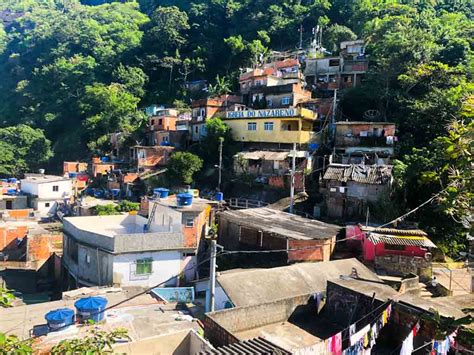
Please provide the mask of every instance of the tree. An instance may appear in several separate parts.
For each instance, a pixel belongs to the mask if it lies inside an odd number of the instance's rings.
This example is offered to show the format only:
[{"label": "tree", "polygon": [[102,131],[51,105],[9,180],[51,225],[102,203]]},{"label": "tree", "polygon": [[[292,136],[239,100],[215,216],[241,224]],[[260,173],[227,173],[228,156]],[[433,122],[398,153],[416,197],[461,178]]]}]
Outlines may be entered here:
[{"label": "tree", "polygon": [[7,308],[12,306],[12,302],[15,298],[15,296],[8,290],[2,287],[0,287],[0,307]]},{"label": "tree", "polygon": [[42,130],[32,128],[26,125],[21,124],[13,127],[0,128],[0,174],[7,175],[17,175],[24,172],[36,170],[46,163],[52,155],[50,141],[45,136]]},{"label": "tree", "polygon": [[231,92],[231,88],[229,80],[225,77],[221,77],[217,75],[215,80],[215,84],[213,85],[209,85],[209,95],[212,97],[218,97],[229,94]]},{"label": "tree", "polygon": [[191,153],[187,152],[175,152],[171,157],[168,163],[167,169],[167,174],[170,180],[174,182],[175,185],[187,184],[191,184],[193,180],[193,175],[197,172],[202,168],[203,163],[202,159],[195,155]]},{"label": "tree", "polygon": [[0,332],[0,354],[17,354],[24,355],[33,353],[32,345],[34,340],[31,338],[25,340],[21,340],[20,338],[15,335],[8,335],[4,333]]},{"label": "tree", "polygon": [[126,200],[123,200],[119,202],[117,206],[117,210],[121,212],[127,212],[136,211],[140,210],[140,203],[138,203]]},{"label": "tree", "polygon": [[349,28],[345,26],[336,23],[330,26],[324,31],[323,42],[324,47],[328,50],[334,53],[339,53],[339,46],[341,42],[346,41],[352,41],[357,39],[357,35]]}]

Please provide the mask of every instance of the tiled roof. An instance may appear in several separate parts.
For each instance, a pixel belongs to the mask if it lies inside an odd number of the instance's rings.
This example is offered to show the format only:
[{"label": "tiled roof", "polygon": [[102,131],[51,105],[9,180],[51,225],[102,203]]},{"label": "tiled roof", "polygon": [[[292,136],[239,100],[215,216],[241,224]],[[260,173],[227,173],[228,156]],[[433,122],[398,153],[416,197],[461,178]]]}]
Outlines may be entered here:
[{"label": "tiled roof", "polygon": [[197,353],[200,355],[234,355],[232,354],[241,355],[258,355],[262,354],[269,355],[290,355],[290,352],[281,348],[269,341],[261,337],[251,339],[231,344],[226,346],[211,350],[204,351]]},{"label": "tiled roof", "polygon": [[369,233],[368,240],[375,244],[384,243],[384,244],[395,245],[416,246],[432,248],[436,248],[436,246],[431,240],[426,237],[408,236],[401,236],[385,235],[374,233]]},{"label": "tiled roof", "polygon": [[324,174],[323,179],[326,180],[336,180],[342,182],[352,181],[365,184],[373,184],[380,185],[387,184],[391,179],[393,166],[387,165],[378,166],[376,165],[353,165],[331,164]]}]

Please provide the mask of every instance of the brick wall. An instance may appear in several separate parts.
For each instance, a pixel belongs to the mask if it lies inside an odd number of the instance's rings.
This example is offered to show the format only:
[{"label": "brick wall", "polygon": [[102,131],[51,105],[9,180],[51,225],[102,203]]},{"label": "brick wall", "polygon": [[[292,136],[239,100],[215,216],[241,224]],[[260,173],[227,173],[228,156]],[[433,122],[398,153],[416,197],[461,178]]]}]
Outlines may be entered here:
[{"label": "brick wall", "polygon": [[55,235],[49,234],[42,234],[40,235],[32,235],[28,236],[28,261],[47,260],[55,250],[60,251],[62,250],[62,234]]},{"label": "brick wall", "polygon": [[327,252],[330,245],[326,246],[323,244],[327,243],[331,243],[331,239],[325,240],[289,240],[289,249],[303,249],[305,250],[288,251],[288,262],[301,261],[328,261],[330,258],[330,252]]}]

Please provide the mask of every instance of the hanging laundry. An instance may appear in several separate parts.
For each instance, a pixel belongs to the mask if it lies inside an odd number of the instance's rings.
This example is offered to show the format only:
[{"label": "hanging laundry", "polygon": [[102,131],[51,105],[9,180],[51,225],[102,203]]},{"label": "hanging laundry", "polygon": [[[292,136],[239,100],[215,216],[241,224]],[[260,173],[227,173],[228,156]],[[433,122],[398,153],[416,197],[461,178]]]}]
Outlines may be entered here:
[{"label": "hanging laundry", "polygon": [[414,348],[413,343],[413,332],[411,329],[408,335],[404,341],[403,341],[401,350],[400,351],[400,355],[411,355],[413,351]]},{"label": "hanging laundry", "polygon": [[363,328],[351,336],[350,337],[350,343],[352,347],[354,345],[365,336],[365,334],[367,334],[370,329],[370,325],[371,324],[367,325]]},{"label": "hanging laundry", "polygon": [[349,336],[353,336],[351,335],[355,334],[356,330],[356,326],[357,325],[354,324],[350,325],[349,330]]},{"label": "hanging laundry", "polygon": [[330,337],[328,343],[328,349],[331,354],[335,354],[338,355],[342,354],[342,333],[340,332]]}]

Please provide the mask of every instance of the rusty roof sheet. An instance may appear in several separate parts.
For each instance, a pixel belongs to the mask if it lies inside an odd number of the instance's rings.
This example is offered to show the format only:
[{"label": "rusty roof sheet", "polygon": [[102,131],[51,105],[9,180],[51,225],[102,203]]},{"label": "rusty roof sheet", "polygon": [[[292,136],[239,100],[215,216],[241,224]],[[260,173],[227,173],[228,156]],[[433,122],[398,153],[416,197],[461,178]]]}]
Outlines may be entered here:
[{"label": "rusty roof sheet", "polygon": [[364,184],[370,184],[381,185],[389,183],[391,179],[393,166],[389,165],[366,165],[354,164],[350,165],[338,164],[331,164],[324,174],[323,179],[326,180],[334,180],[344,182],[352,181]]},{"label": "rusty roof sheet", "polygon": [[368,240],[375,244],[383,243],[386,244],[393,245],[416,246],[430,248],[437,248],[435,244],[431,240],[426,237],[412,236],[400,236],[386,235],[374,233],[369,233]]}]

